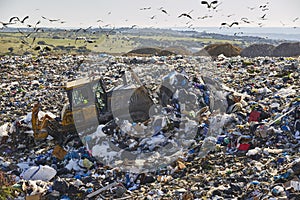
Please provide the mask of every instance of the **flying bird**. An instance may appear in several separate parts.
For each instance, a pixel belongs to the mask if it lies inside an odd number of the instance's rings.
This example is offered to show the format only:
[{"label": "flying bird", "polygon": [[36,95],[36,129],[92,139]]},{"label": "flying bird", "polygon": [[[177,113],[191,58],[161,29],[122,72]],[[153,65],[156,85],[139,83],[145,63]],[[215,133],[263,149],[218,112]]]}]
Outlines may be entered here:
[{"label": "flying bird", "polygon": [[32,41],[31,45],[35,42],[36,38],[35,36]]},{"label": "flying bird", "polygon": [[299,18],[300,17],[296,17],[293,21],[294,22],[296,22]]},{"label": "flying bird", "polygon": [[132,29],[136,27],[137,27],[137,25],[133,25],[129,28]]},{"label": "flying bird", "polygon": [[27,25],[27,27],[32,28],[33,26],[34,30],[36,30],[36,26],[42,22],[40,21],[40,19],[35,25],[35,26],[34,26],[30,24]]},{"label": "flying bird", "polygon": [[168,12],[162,7],[161,7],[157,10],[161,10],[163,13],[168,14]]},{"label": "flying bird", "polygon": [[[107,31],[103,31],[105,34],[107,39],[109,39],[109,35],[114,31],[115,27],[114,26],[111,30]],[[131,29],[135,27],[136,26],[138,25],[133,25],[131,28]],[[101,29],[102,29],[100,26],[98,27]]]},{"label": "flying bird", "polygon": [[186,13],[183,13],[179,15],[178,18],[183,17],[183,16],[188,18],[193,19],[190,15]]},{"label": "flying bird", "polygon": [[201,19],[212,18],[214,16],[210,15],[204,15],[206,16],[199,17],[196,19]]},{"label": "flying bird", "polygon": [[233,34],[235,35],[233,36],[236,36],[240,34],[243,34],[243,32],[238,32]]},{"label": "flying bird", "polygon": [[42,18],[47,20],[51,22],[59,21],[61,19],[50,19],[43,16],[42,17]]},{"label": "flying bird", "polygon": [[266,8],[268,6],[266,5],[260,5],[259,8]]},{"label": "flying bird", "polygon": [[219,2],[215,0],[216,1],[213,1],[209,3],[206,1],[201,1],[201,4],[207,5],[207,8],[213,8],[213,9],[217,8],[212,6],[215,5]]},{"label": "flying bird", "polygon": [[22,36],[23,34],[25,38],[27,38],[33,33],[31,32],[27,34],[26,34],[19,29],[18,28],[18,32],[22,34]]},{"label": "flying bird", "polygon": [[187,13],[183,13],[178,16],[178,18],[183,17],[183,16],[188,18],[193,19],[190,14],[191,13],[195,10],[191,10],[191,11]]},{"label": "flying bird", "polygon": [[226,16],[229,17],[227,18],[234,16],[236,14],[230,14]]},{"label": "flying bird", "polygon": [[265,25],[261,23],[258,23],[259,27],[261,27]]},{"label": "flying bird", "polygon": [[162,9],[161,11],[166,14],[168,14],[168,12],[166,10]]},{"label": "flying bird", "polygon": [[261,17],[260,18],[260,19],[265,20],[266,20],[265,16],[267,15],[265,14]]},{"label": "flying bird", "polygon": [[0,23],[4,26],[2,27],[6,27],[7,29],[7,25],[16,24],[12,22],[1,22],[0,20]]},{"label": "flying bird", "polygon": [[254,10],[256,8],[254,7],[246,7],[250,10]]},{"label": "flying bird", "polygon": [[15,18],[16,20],[14,21],[20,21],[18,17],[14,16],[15,17],[11,17],[9,21],[10,24]]},{"label": "flying bird", "polygon": [[152,8],[150,7],[143,7],[145,8],[140,8],[140,10],[148,10]]},{"label": "flying bird", "polygon": [[247,19],[249,18],[244,17],[240,19],[242,20],[240,21],[243,21],[245,23],[249,23],[251,22]]},{"label": "flying bird", "polygon": [[24,23],[25,21],[25,20],[29,18],[29,16],[26,16],[19,22]]},{"label": "flying bird", "polygon": [[229,24],[225,22],[224,22],[220,24],[222,25],[220,26],[224,26],[227,25],[228,27],[232,27],[234,25],[239,25],[239,23],[237,22],[233,22],[230,24]]},{"label": "flying bird", "polygon": [[29,43],[22,38],[21,39],[21,43],[24,44],[29,45]]}]

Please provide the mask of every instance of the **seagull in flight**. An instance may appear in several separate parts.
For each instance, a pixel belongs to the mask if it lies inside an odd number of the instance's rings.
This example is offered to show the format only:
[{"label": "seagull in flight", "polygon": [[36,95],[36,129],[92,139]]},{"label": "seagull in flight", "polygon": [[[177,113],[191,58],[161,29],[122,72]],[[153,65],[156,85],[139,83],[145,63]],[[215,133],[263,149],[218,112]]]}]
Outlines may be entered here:
[{"label": "seagull in flight", "polygon": [[168,15],[168,12],[162,7],[157,10],[160,10],[164,13]]},{"label": "seagull in flight", "polygon": [[178,16],[178,18],[183,17],[183,16],[188,18],[193,19],[190,15],[190,13],[194,10],[192,10],[188,13],[183,13]]},{"label": "seagull in flight", "polygon": [[234,25],[239,25],[239,23],[237,22],[233,22],[230,24],[229,24],[225,22],[224,22],[220,24],[222,25],[220,26],[224,26],[227,25],[228,27],[232,27]]},{"label": "seagull in flight", "polygon": [[201,4],[206,5],[207,5],[207,8],[211,8],[215,9],[217,7],[212,7],[218,3],[219,2],[215,0],[209,3],[206,1],[201,1]]},{"label": "seagull in flight", "polygon": [[145,8],[140,8],[140,10],[148,10],[152,8],[150,7],[143,7]]},{"label": "seagull in flight", "polygon": [[249,18],[244,17],[240,19],[242,20],[241,21],[245,22],[243,23],[249,23],[247,24],[252,23],[247,19]]},{"label": "seagull in flight", "polygon": [[16,24],[12,22],[1,22],[0,20],[0,22],[3,26],[3,27],[7,28],[7,25]]},{"label": "seagull in flight", "polygon": [[293,21],[294,22],[296,22],[299,18],[300,17],[296,17]]},{"label": "seagull in flight", "polygon": [[13,17],[11,17],[9,21],[10,22],[12,22],[14,19],[14,21],[18,21],[22,23],[24,23],[27,18],[28,20],[29,16],[25,16],[22,20],[18,19],[20,18],[15,16]]},{"label": "seagull in flight", "polygon": [[43,16],[41,16],[42,18],[47,20],[51,22],[59,21],[61,19],[50,19]]},{"label": "seagull in flight", "polygon": [[206,16],[199,17],[196,19],[201,19],[212,18],[214,16],[210,15],[204,15]]},{"label": "seagull in flight", "polygon": [[267,15],[265,14],[261,17],[260,18],[260,19],[265,20],[266,20],[265,16]]},{"label": "seagull in flight", "polygon": [[177,17],[179,18],[184,16],[187,17],[191,19],[193,19],[191,16],[185,13],[182,13],[182,14]]}]

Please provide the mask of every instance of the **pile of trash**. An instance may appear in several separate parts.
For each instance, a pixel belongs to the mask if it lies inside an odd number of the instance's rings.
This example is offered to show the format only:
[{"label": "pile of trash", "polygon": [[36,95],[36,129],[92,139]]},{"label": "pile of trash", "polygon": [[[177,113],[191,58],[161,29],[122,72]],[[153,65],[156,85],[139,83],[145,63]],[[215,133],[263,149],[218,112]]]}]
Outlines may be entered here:
[{"label": "pile of trash", "polygon": [[277,57],[281,56],[285,57],[290,56],[299,56],[300,54],[300,42],[295,42],[293,43],[283,43],[277,46],[276,47],[273,51],[272,54],[273,56],[277,56]]},{"label": "pile of trash", "polygon": [[275,48],[275,46],[270,44],[254,44],[247,47],[242,50],[240,55],[244,57],[252,57],[267,56],[272,56],[273,51]]},{"label": "pile of trash", "polygon": [[172,52],[171,51],[158,48],[146,47],[144,48],[140,48],[133,50],[130,51],[123,56],[154,56],[152,55],[157,56],[168,56],[176,54]]},{"label": "pile of trash", "polygon": [[[297,199],[300,194],[300,161],[299,157],[300,143],[300,101],[299,58],[290,58],[258,57],[252,58],[219,56],[213,61],[206,57],[196,56],[161,56],[139,57],[113,56],[101,54],[94,56],[25,56],[1,57],[1,89],[2,99],[0,129],[0,176],[10,177],[9,185],[14,199],[107,199],[200,199],[204,198],[217,199]],[[95,132],[88,135],[79,135],[81,139],[76,138],[61,146],[49,136],[43,141],[34,140],[31,122],[31,111],[33,104],[39,101],[43,106],[42,111],[59,118],[63,103],[67,98],[62,88],[63,83],[96,72],[106,77],[106,82],[112,87],[119,83],[118,73],[131,67],[150,92],[151,97],[156,104],[151,111],[149,121],[138,123],[114,120],[117,125],[107,124],[100,124]],[[143,168],[139,168],[141,160],[148,158],[143,163]],[[148,153],[153,153],[148,157],[137,157]],[[120,154],[111,145],[118,146]],[[129,152],[137,156],[131,159]],[[114,159],[118,153],[119,160]],[[36,75],[31,76],[28,71]],[[0,183],[0,192],[3,187]]]},{"label": "pile of trash", "polygon": [[274,46],[270,44],[254,44],[247,47],[243,49],[240,55],[243,56],[248,57],[252,57],[267,56],[282,57],[299,56],[300,54],[300,43],[298,42],[294,42],[296,43],[284,43],[277,45],[279,46]]}]

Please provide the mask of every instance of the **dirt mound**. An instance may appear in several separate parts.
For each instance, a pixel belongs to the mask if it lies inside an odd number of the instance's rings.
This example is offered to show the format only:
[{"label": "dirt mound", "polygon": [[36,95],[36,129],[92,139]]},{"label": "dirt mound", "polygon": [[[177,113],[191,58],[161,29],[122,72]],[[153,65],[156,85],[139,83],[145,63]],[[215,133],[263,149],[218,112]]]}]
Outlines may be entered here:
[{"label": "dirt mound", "polygon": [[272,56],[272,53],[275,48],[276,47],[270,44],[254,44],[252,45],[251,45],[242,50],[241,55],[241,56],[248,57],[268,56]]},{"label": "dirt mound", "polygon": [[186,47],[180,46],[171,46],[164,49],[165,50],[172,52],[173,52],[178,55],[192,55],[192,52],[185,48]]},{"label": "dirt mound", "polygon": [[277,46],[273,51],[272,55],[276,57],[282,57],[299,56],[300,54],[300,42],[295,42],[297,43],[283,43]]},{"label": "dirt mound", "polygon": [[206,56],[213,56],[215,57],[221,54],[222,54],[228,57],[236,56],[240,55],[241,49],[242,48],[233,45],[229,43],[223,43],[221,44],[212,44],[207,46],[203,49],[198,52],[197,52],[193,55]]},{"label": "dirt mound", "polygon": [[132,50],[125,54],[123,55],[128,56],[136,55],[141,56],[150,56],[154,55],[159,56],[164,56],[175,55],[175,53],[167,50],[163,50],[159,48],[145,47],[146,48],[141,48]]}]

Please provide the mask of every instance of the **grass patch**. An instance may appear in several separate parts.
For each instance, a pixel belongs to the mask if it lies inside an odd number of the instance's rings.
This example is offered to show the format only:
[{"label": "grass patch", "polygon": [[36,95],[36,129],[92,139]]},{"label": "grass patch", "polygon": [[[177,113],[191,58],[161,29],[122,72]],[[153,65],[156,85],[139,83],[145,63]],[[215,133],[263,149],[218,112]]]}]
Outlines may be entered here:
[{"label": "grass patch", "polygon": [[[177,41],[188,42],[203,43],[207,44],[210,43],[225,43],[240,44],[240,41],[223,40],[219,39],[207,38],[181,37],[183,36],[156,35],[150,36],[140,35],[142,36],[136,35],[136,36],[128,34],[118,33],[107,36],[103,33],[79,33],[64,31],[48,31],[44,32],[32,33],[28,38],[24,36],[30,32],[25,32],[24,34],[17,32],[0,32],[0,40],[1,44],[0,49],[0,55],[10,54],[11,53],[21,55],[26,52],[29,52],[34,54],[38,54],[40,50],[33,50],[38,46],[40,46],[42,50],[47,46],[51,48],[51,52],[56,54],[71,53],[84,53],[95,52],[99,53],[102,52],[116,54],[123,54],[143,45],[141,40],[145,40],[161,42],[166,42],[172,44]],[[77,40],[75,44],[76,37],[84,37],[96,41],[93,43],[89,43],[82,40]],[[22,40],[26,42],[22,45]]]}]

